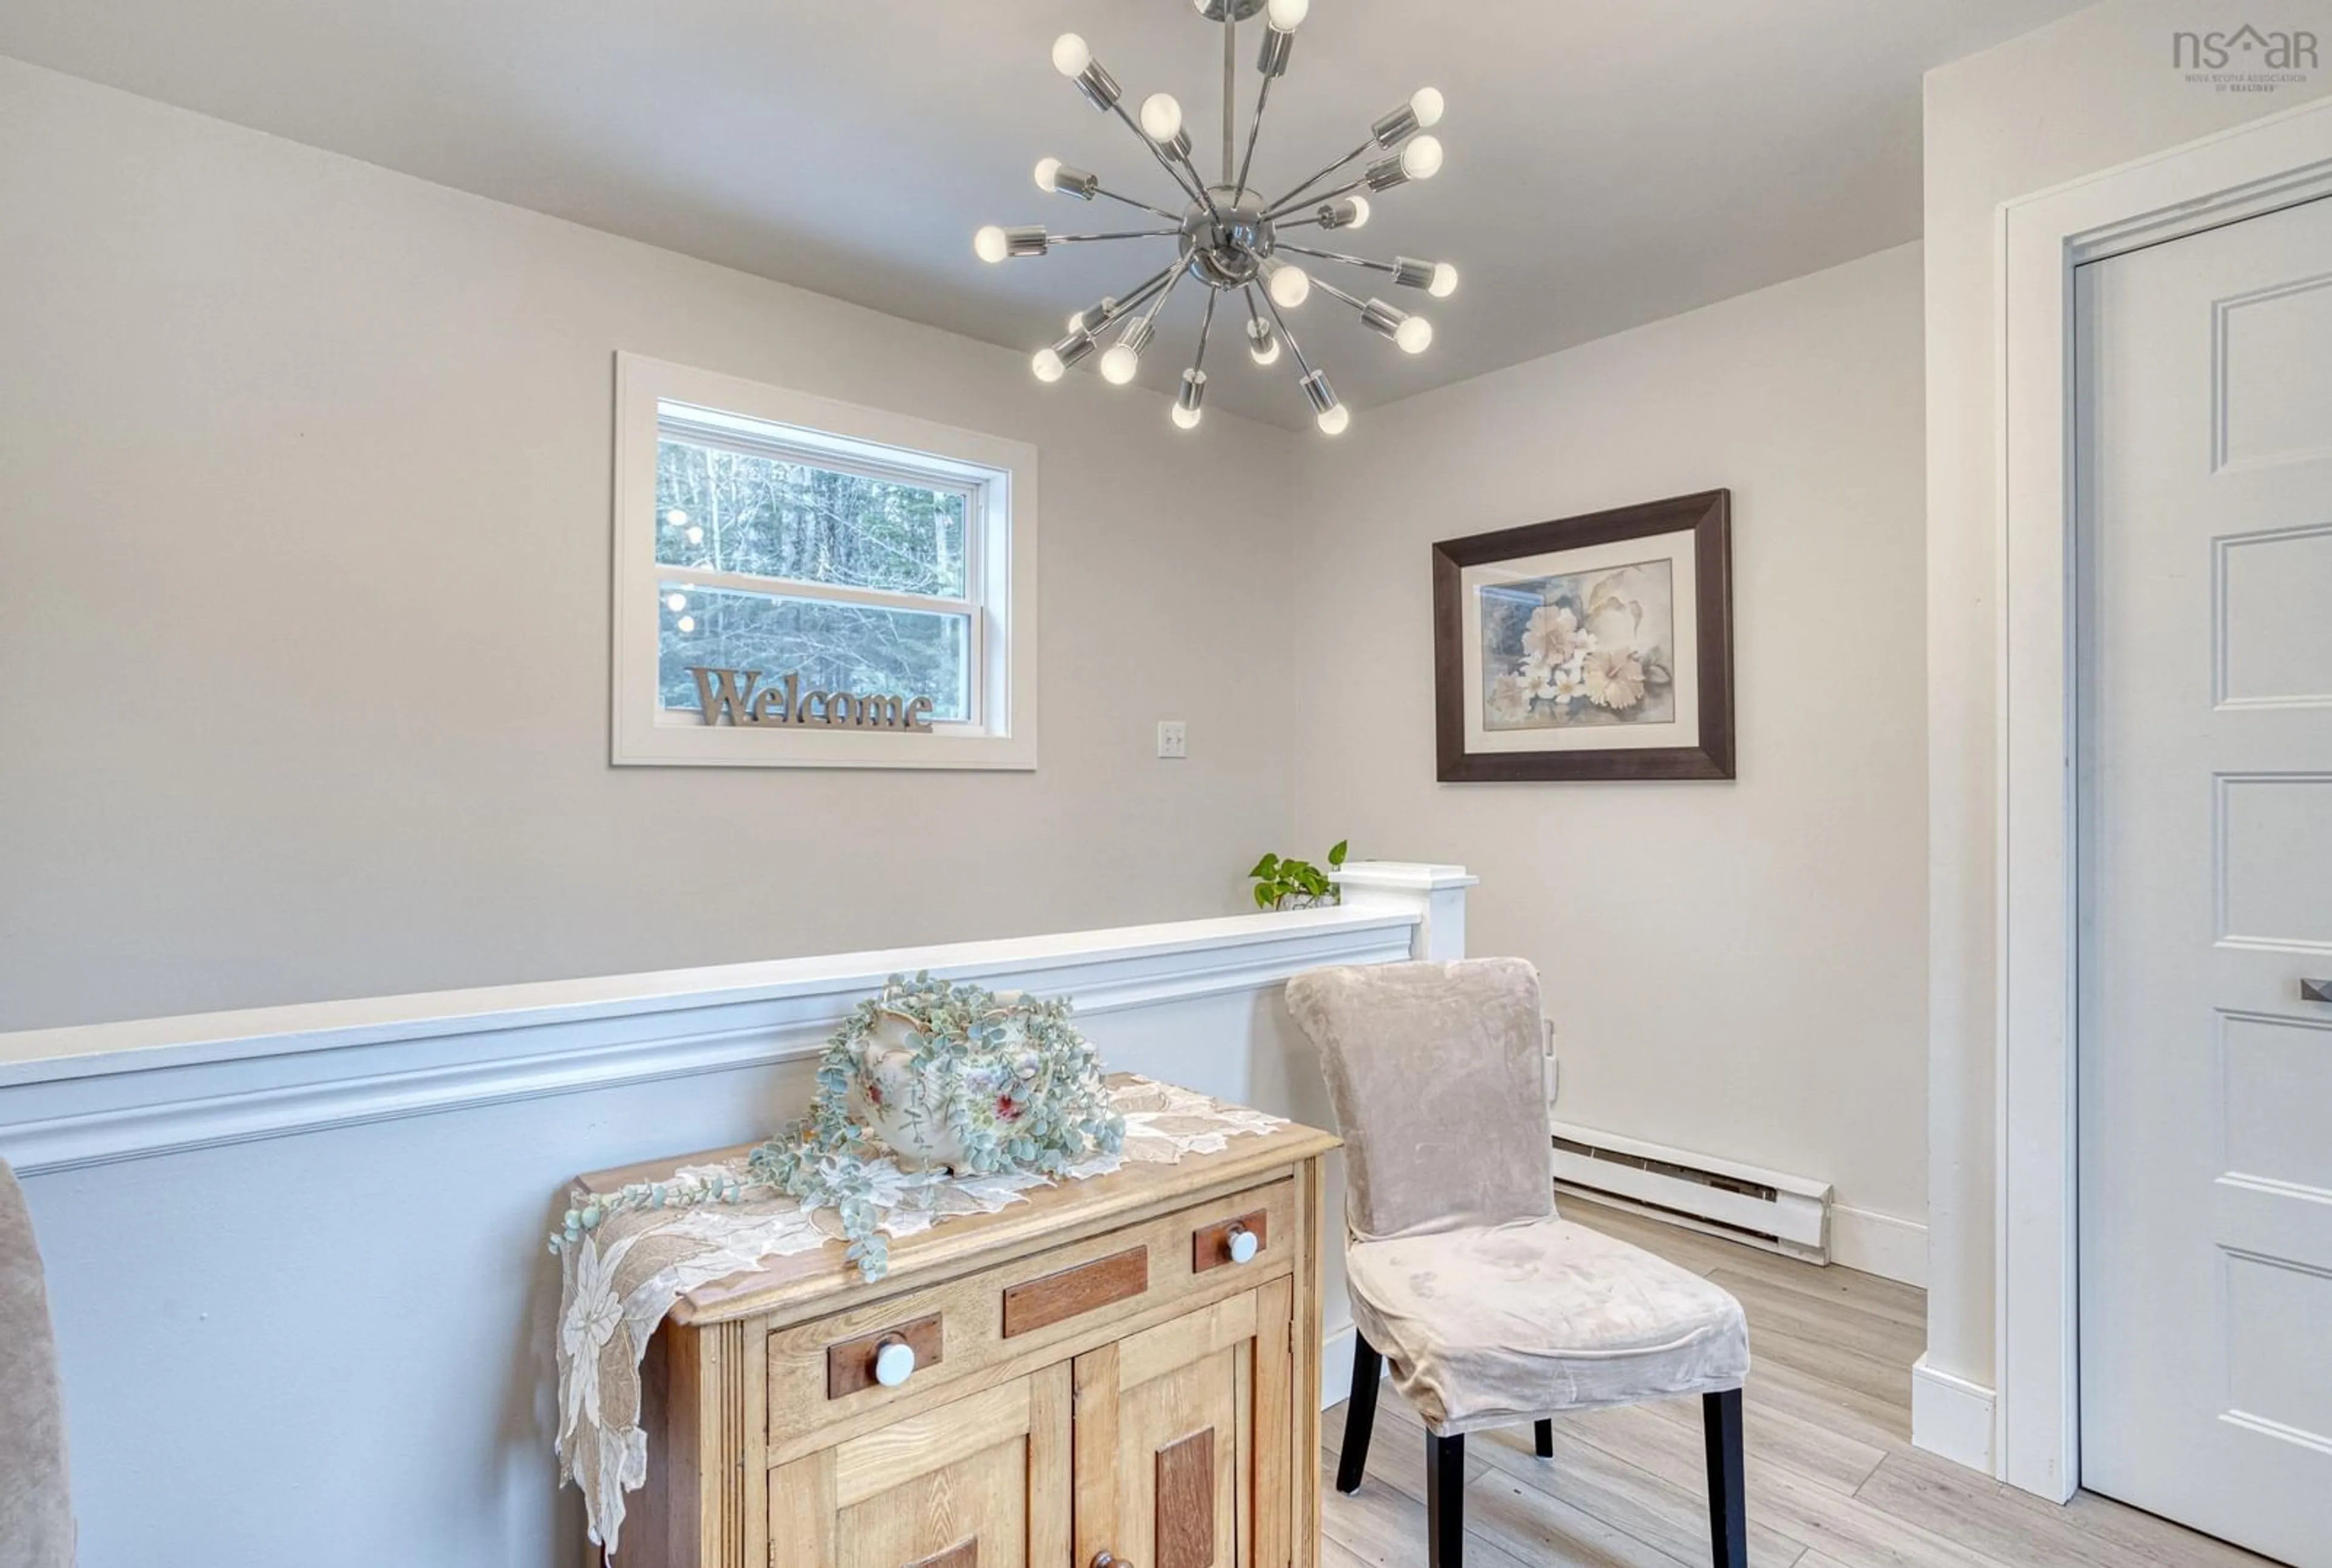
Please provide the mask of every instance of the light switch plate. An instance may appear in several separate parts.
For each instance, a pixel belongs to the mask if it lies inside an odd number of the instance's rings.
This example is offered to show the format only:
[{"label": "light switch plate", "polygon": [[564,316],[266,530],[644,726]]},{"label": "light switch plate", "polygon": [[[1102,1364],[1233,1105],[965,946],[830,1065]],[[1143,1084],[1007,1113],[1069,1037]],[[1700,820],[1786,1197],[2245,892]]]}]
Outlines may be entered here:
[{"label": "light switch plate", "polygon": [[1157,756],[1161,759],[1184,760],[1188,755],[1185,722],[1180,721],[1161,721],[1158,725],[1157,739]]}]

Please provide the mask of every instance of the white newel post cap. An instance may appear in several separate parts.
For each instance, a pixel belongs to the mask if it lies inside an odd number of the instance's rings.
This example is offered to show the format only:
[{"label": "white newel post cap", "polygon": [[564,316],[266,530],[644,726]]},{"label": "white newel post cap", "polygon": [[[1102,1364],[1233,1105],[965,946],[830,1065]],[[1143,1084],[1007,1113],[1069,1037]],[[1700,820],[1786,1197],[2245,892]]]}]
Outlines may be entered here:
[{"label": "white newel post cap", "polygon": [[1461,865],[1389,861],[1351,861],[1328,875],[1340,884],[1346,908],[1411,912],[1419,918],[1410,952],[1413,959],[1446,961],[1465,957],[1465,913],[1467,891],[1479,881]]}]

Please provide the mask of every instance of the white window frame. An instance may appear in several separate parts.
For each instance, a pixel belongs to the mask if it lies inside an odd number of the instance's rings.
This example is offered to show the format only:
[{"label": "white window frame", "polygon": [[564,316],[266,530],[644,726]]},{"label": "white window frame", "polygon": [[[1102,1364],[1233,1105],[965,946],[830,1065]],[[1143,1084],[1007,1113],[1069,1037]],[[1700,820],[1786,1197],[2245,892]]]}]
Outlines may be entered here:
[{"label": "white window frame", "polygon": [[[616,354],[611,760],[616,765],[1032,770],[1037,766],[1037,483],[1036,449],[1029,445],[633,354]],[[969,616],[970,693],[968,721],[935,722],[928,734],[815,726],[705,724],[695,710],[667,711],[659,704],[660,599],[664,583],[769,594],[773,579],[658,564],[657,454],[667,420],[690,439],[965,493],[965,598],[957,600],[785,580],[783,596]]]}]

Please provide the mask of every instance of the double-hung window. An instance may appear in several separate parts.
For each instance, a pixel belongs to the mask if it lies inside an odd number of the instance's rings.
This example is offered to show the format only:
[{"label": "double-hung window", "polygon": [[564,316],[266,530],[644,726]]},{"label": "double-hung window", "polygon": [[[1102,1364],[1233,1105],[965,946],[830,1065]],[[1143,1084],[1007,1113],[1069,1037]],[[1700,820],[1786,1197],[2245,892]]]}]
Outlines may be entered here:
[{"label": "double-hung window", "polygon": [[616,763],[1024,769],[1035,767],[1035,452],[1025,445],[625,354],[618,357],[614,760]]}]

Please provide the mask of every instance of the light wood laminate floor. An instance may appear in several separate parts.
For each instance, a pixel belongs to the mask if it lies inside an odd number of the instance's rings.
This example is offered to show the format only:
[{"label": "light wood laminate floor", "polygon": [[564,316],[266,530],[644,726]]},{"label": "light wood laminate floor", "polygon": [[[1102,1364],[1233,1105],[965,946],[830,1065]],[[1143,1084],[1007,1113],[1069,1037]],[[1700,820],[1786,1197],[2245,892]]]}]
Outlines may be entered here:
[{"label": "light wood laminate floor", "polygon": [[[1743,1302],[1750,1321],[1754,1367],[1745,1397],[1752,1568],[2264,1568],[2268,1561],[2087,1492],[2062,1509],[1910,1448],[1910,1367],[1924,1347],[1925,1297],[1921,1290],[1840,1267],[1821,1268],[1566,1196],[1564,1215],[1642,1246],[1720,1282]],[[1529,1428],[1475,1435],[1468,1440],[1467,1568],[1703,1568],[1711,1562],[1698,1399],[1559,1418],[1553,1460],[1535,1458]],[[1389,1386],[1381,1398],[1365,1482],[1352,1497],[1333,1492],[1334,1457],[1343,1441],[1343,1406],[1324,1416],[1323,1568],[1426,1568],[1424,1430],[1403,1401]]]}]

